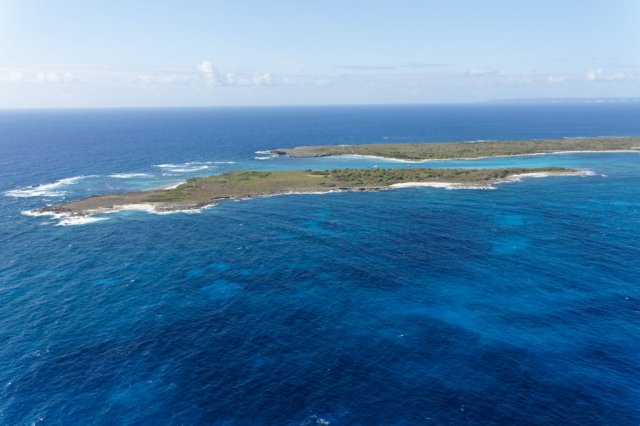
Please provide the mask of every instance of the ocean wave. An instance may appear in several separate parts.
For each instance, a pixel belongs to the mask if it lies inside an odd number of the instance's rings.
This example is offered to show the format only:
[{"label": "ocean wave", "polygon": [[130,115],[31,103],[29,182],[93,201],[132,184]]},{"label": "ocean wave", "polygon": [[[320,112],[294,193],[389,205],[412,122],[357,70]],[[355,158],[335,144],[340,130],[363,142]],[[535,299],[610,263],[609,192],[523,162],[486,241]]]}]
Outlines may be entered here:
[{"label": "ocean wave", "polygon": [[107,211],[100,212],[105,214],[129,211],[134,211],[147,213],[159,215],[182,214],[197,214],[202,212],[202,210],[206,207],[189,209],[173,210],[167,211],[159,210],[152,204],[142,203],[137,204],[132,204],[122,205],[116,206]]},{"label": "ocean wave", "polygon": [[272,151],[270,150],[258,150],[260,151],[256,151],[253,153],[260,155],[271,155],[272,153]]},{"label": "ocean wave", "polygon": [[134,204],[122,205],[107,209],[92,211],[86,214],[79,214],[52,212],[43,212],[35,210],[30,210],[22,211],[21,214],[32,217],[50,217],[58,221],[54,226],[69,226],[89,224],[109,220],[109,218],[102,215],[132,211],[159,215],[180,214],[199,214],[210,205],[195,209],[189,209],[165,211],[159,210],[152,204],[139,203],[141,204]]},{"label": "ocean wave", "polygon": [[168,169],[171,171],[175,169],[187,168],[196,167],[210,167],[215,168],[217,167],[212,165],[217,164],[236,164],[236,161],[189,161],[191,162],[179,163],[168,163],[156,164],[152,166],[154,167]]},{"label": "ocean wave", "polygon": [[176,168],[171,169],[171,172],[180,173],[187,173],[194,172],[196,171],[209,169],[209,166],[205,165],[201,165],[203,166],[192,167]]},{"label": "ocean wave", "polygon": [[389,188],[393,189],[412,188],[421,187],[442,188],[450,190],[459,189],[496,189],[491,185],[466,185],[457,183],[441,182],[406,182],[404,183],[399,183],[390,185]]},{"label": "ocean wave", "polygon": [[199,161],[193,161],[189,162],[177,164],[171,163],[157,164],[152,167],[155,167],[164,169],[168,172],[173,173],[187,173],[210,169],[216,169],[219,167],[212,164],[217,164],[228,163],[226,162],[215,162],[209,161],[205,162]]},{"label": "ocean wave", "polygon": [[183,164],[181,165],[177,164],[165,163],[163,164],[157,164],[153,165],[153,167],[164,168],[171,168],[182,167],[185,165]]},{"label": "ocean wave", "polygon": [[67,191],[61,191],[60,188],[70,185],[72,185],[85,178],[90,176],[76,176],[74,177],[66,178],[50,183],[11,190],[4,192],[5,196],[20,198],[37,197],[60,197],[65,195]]},{"label": "ocean wave", "polygon": [[511,175],[501,180],[496,181],[492,183],[482,184],[470,184],[443,182],[406,182],[389,185],[387,188],[392,189],[396,189],[422,187],[443,188],[448,190],[467,189],[493,190],[496,189],[495,184],[516,182],[520,182],[525,178],[536,178],[570,176],[579,176],[583,177],[596,175],[595,173],[589,170],[580,170],[573,172],[535,172],[516,174]]},{"label": "ocean wave", "polygon": [[99,217],[88,215],[75,215],[62,213],[44,212],[39,212],[31,210],[22,211],[21,214],[32,217],[50,217],[59,221],[54,226],[72,226],[89,224],[109,220],[105,217]]},{"label": "ocean wave", "polygon": [[567,176],[579,176],[584,177],[597,175],[593,171],[587,170],[580,170],[573,172],[534,172],[517,174],[511,175],[501,181],[495,182],[498,183],[521,182],[522,178],[540,178],[556,176],[556,177]]},{"label": "ocean wave", "polygon": [[108,220],[109,219],[104,217],[84,216],[69,216],[60,218],[59,222],[54,226],[71,226],[84,225]]},{"label": "ocean wave", "polygon": [[257,156],[255,157],[254,158],[254,159],[259,160],[269,160],[273,158],[272,156]]},{"label": "ocean wave", "polygon": [[118,179],[122,179],[141,178],[152,177],[153,175],[146,173],[115,173],[117,174],[113,174],[109,175],[109,177]]}]

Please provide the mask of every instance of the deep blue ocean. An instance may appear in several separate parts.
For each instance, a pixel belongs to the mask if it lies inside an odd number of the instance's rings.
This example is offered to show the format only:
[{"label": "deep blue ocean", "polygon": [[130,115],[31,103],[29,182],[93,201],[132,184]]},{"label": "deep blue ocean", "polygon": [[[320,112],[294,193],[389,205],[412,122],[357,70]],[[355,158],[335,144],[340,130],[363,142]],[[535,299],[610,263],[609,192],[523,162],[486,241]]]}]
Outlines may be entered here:
[{"label": "deep blue ocean", "polygon": [[[365,158],[271,159],[259,150],[300,145],[378,143],[640,135],[640,104],[630,104],[544,104],[363,107],[35,111],[0,111],[0,423],[8,425],[108,424],[319,425],[531,425],[640,425],[640,153],[587,153],[409,164]],[[376,192],[292,195],[223,203],[196,214],[116,213],[93,223],[69,226],[54,218],[25,216],[22,212],[48,204],[99,193],[167,187],[190,177],[238,169],[358,167],[482,167],[551,165],[593,170],[594,176],[533,178],[502,185],[491,191],[418,188]]]}]

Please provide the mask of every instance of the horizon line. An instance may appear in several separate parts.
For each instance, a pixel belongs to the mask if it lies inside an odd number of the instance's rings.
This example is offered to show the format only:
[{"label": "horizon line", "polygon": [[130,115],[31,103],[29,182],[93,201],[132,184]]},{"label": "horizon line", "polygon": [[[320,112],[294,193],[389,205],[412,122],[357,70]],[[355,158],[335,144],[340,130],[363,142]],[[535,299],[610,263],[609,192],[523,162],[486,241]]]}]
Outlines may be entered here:
[{"label": "horizon line", "polygon": [[525,104],[546,103],[557,104],[564,103],[585,104],[622,103],[640,103],[640,97],[601,97],[597,98],[589,97],[582,98],[570,97],[556,97],[552,98],[519,98],[493,99],[478,101],[425,102],[407,103],[347,103],[325,104],[262,104],[224,105],[143,105],[125,106],[121,105],[109,106],[70,106],[16,107],[0,107],[0,111],[75,110],[106,110],[149,109],[248,109],[253,108],[257,109],[300,108],[328,108],[351,107],[400,107],[404,106],[473,105],[500,104]]}]

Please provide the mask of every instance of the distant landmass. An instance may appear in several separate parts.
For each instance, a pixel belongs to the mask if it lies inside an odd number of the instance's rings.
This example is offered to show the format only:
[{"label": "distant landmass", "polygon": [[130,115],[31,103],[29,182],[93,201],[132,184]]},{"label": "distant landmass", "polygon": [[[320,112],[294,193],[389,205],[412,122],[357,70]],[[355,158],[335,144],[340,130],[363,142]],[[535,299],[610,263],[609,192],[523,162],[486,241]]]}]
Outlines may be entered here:
[{"label": "distant landmass", "polygon": [[281,148],[270,151],[274,156],[307,157],[314,157],[344,155],[353,155],[370,156],[409,161],[418,161],[452,159],[471,159],[489,157],[546,154],[562,152],[607,151],[640,151],[640,137],[601,137],[597,138],[574,138],[547,140],[495,141],[455,142],[396,144],[337,145],[327,146],[303,146],[292,148]]},{"label": "distant landmass", "polygon": [[487,100],[485,103],[520,103],[524,104],[533,103],[569,103],[573,104],[580,103],[586,103],[590,104],[595,103],[640,103],[640,98],[636,97],[624,98],[610,98],[607,97],[603,98],[527,98]]}]

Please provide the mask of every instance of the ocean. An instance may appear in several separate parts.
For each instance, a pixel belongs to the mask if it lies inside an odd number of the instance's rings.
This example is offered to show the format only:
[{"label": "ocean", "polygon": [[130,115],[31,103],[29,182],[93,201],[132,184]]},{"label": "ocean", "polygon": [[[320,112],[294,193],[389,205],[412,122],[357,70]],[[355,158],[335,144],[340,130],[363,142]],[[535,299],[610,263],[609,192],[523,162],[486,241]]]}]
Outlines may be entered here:
[{"label": "ocean", "polygon": [[[638,425],[640,415],[640,153],[582,153],[407,164],[371,158],[335,157],[305,159],[271,158],[263,150],[300,145],[420,142],[640,135],[640,103],[621,104],[510,104],[344,107],[0,111],[0,424],[415,425],[505,424]],[[24,215],[33,208],[96,194],[167,187],[191,177],[242,169],[373,167],[447,167],[566,166],[594,172],[592,176],[533,178],[497,186],[496,190],[401,189],[381,192],[281,196],[223,203],[194,214],[115,213],[88,224]]]}]

